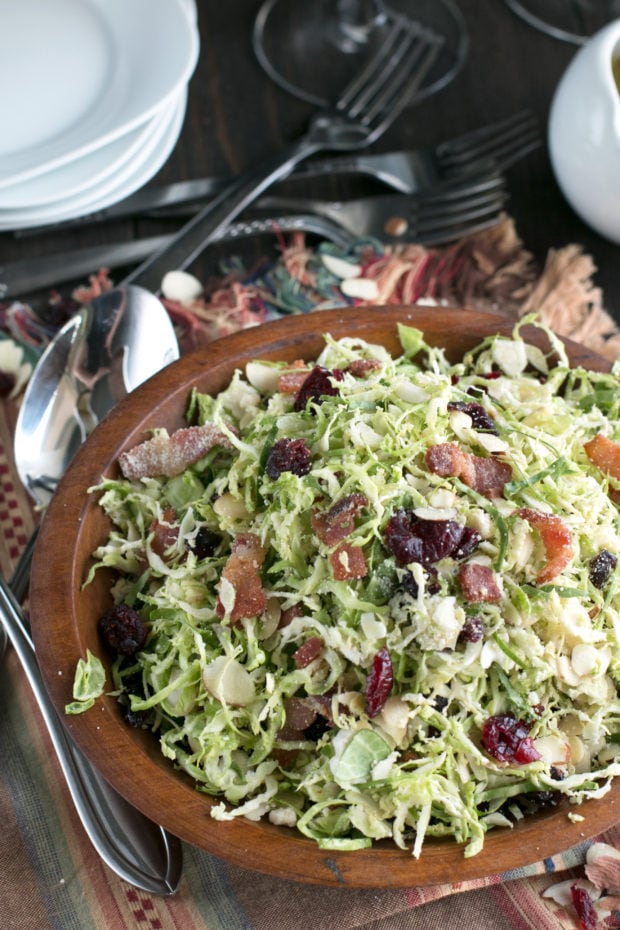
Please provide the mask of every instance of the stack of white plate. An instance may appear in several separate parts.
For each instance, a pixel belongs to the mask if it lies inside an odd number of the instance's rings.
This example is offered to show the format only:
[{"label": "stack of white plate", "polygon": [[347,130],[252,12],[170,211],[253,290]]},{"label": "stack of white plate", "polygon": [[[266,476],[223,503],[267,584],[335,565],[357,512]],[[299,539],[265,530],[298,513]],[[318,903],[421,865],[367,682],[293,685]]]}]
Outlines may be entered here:
[{"label": "stack of white plate", "polygon": [[185,114],[188,84],[200,54],[195,0],[0,0],[2,47],[0,65],[0,230],[12,230],[60,222],[94,212],[126,197],[149,181],[168,159],[179,137]]}]

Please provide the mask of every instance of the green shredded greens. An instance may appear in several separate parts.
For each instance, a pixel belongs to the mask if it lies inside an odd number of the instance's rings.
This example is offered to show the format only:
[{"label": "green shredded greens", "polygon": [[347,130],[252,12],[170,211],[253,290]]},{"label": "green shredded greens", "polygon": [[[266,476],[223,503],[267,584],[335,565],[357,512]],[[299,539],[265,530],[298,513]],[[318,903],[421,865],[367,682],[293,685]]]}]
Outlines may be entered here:
[{"label": "green shredded greens", "polygon": [[[404,355],[393,359],[382,346],[328,336],[317,364],[332,372],[330,392],[295,410],[295,396],[277,389],[283,365],[254,361],[215,398],[192,394],[191,416],[224,430],[234,448],[216,447],[178,476],[104,481],[93,491],[113,524],[108,540],[94,554],[93,574],[103,566],[115,569],[114,599],[138,608],[148,629],[147,643],[136,655],[114,663],[114,684],[125,704],[154,730],[165,756],[196,780],[197,788],[221,800],[211,811],[216,820],[244,816],[294,827],[326,849],[359,849],[386,837],[419,857],[426,837],[453,837],[470,857],[481,850],[487,829],[509,825],[540,793],[574,803],[603,795],[619,772],[620,588],[615,567],[603,585],[593,582],[589,565],[601,551],[620,556],[620,512],[609,494],[609,480],[588,458],[583,445],[599,433],[620,442],[619,376],[570,369],[562,345],[551,333],[549,355],[523,341],[519,325],[511,338],[492,336],[454,365],[415,328],[399,327]],[[393,516],[403,510],[415,525],[455,523],[476,541],[470,551],[400,562],[385,530]],[[475,461],[507,463],[511,477],[500,491],[487,494],[465,475],[432,469],[428,451],[447,443]],[[501,717],[522,721],[531,753],[526,762],[502,755],[484,737],[486,722]],[[531,511],[555,516],[570,535],[571,550],[550,580],[539,575],[556,558],[555,543],[523,516]],[[301,441],[309,456],[309,469],[273,471],[269,453],[281,439]],[[79,668],[75,697],[82,710],[104,687],[94,656]],[[467,589],[463,565],[491,575],[499,593],[488,597]],[[466,404],[479,404],[497,429],[477,428]],[[392,679],[376,682],[375,662],[388,651]],[[240,608],[253,577],[262,598],[253,610]],[[235,575],[230,566],[250,539],[254,554]],[[169,528],[165,552],[157,544],[157,527]],[[325,523],[341,527],[334,540],[321,531]]]},{"label": "green shredded greens", "polygon": [[96,698],[101,696],[104,690],[106,675],[104,667],[100,659],[87,649],[85,658],[78,659],[73,686],[73,696],[74,700],[65,706],[65,713],[70,714],[79,714],[94,706]]}]

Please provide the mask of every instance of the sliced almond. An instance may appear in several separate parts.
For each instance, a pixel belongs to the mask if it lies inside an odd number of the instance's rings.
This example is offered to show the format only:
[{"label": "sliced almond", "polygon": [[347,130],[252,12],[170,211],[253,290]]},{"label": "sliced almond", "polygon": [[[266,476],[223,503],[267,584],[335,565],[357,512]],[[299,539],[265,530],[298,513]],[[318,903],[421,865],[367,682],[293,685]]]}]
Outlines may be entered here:
[{"label": "sliced almond", "polygon": [[215,500],[213,505],[213,509],[218,516],[232,520],[241,519],[247,519],[249,515],[243,501],[236,499],[231,493],[225,493]]},{"label": "sliced almond", "polygon": [[251,361],[246,366],[246,376],[250,384],[261,394],[271,394],[276,392],[278,388],[278,383],[282,370],[277,366],[271,365],[258,361]]},{"label": "sliced almond", "polygon": [[375,723],[391,737],[396,745],[400,745],[403,741],[407,733],[407,728],[410,711],[410,707],[400,696],[389,696],[381,710],[375,719]]},{"label": "sliced almond", "polygon": [[361,265],[340,258],[329,254],[322,254],[321,259],[327,270],[337,277],[342,279],[357,278],[360,276],[362,269]]},{"label": "sliced almond", "polygon": [[181,303],[190,303],[198,298],[203,293],[203,287],[201,282],[194,276],[184,271],[178,270],[174,270],[166,273],[162,280],[161,287],[162,295],[168,299],[178,301]]},{"label": "sliced almond", "polygon": [[562,765],[568,763],[571,755],[570,751],[570,747],[567,741],[558,736],[552,735],[548,735],[534,739],[533,744],[535,748],[540,754],[543,760],[552,765]]},{"label": "sliced almond", "polygon": [[202,674],[203,682],[208,691],[221,703],[234,706],[245,706],[251,703],[255,697],[255,684],[250,674],[237,660],[224,656],[219,656],[214,661],[204,668]]},{"label": "sliced almond", "polygon": [[376,280],[358,277],[353,278],[348,278],[342,281],[340,289],[344,295],[351,297],[369,301],[376,300],[379,295],[379,289]]}]

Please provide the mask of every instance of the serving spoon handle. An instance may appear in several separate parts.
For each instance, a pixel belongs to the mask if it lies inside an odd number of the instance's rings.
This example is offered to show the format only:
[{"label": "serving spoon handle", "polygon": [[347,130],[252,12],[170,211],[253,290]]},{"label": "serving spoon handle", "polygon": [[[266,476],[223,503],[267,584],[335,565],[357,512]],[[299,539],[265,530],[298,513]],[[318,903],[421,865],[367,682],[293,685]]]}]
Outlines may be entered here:
[{"label": "serving spoon handle", "polygon": [[104,780],[68,736],[49,697],[38,666],[32,641],[27,629],[25,614],[4,579],[0,578],[0,620],[13,646],[36,698],[75,806],[88,836],[103,861],[121,878],[144,891],[160,895],[170,895],[176,892],[182,873],[182,847],[180,841],[135,809]]}]

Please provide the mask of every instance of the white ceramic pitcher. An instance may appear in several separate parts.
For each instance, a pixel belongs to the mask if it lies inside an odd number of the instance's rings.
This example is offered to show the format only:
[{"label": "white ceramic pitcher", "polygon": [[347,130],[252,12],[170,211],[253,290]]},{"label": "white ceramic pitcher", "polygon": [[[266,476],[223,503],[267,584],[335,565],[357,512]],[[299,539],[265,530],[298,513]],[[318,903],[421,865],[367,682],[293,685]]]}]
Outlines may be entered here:
[{"label": "white ceramic pitcher", "polygon": [[550,113],[548,131],[550,157],[557,181],[566,199],[585,222],[604,237],[620,245],[620,19],[616,19],[597,33],[578,51],[561,78],[554,95]]}]

